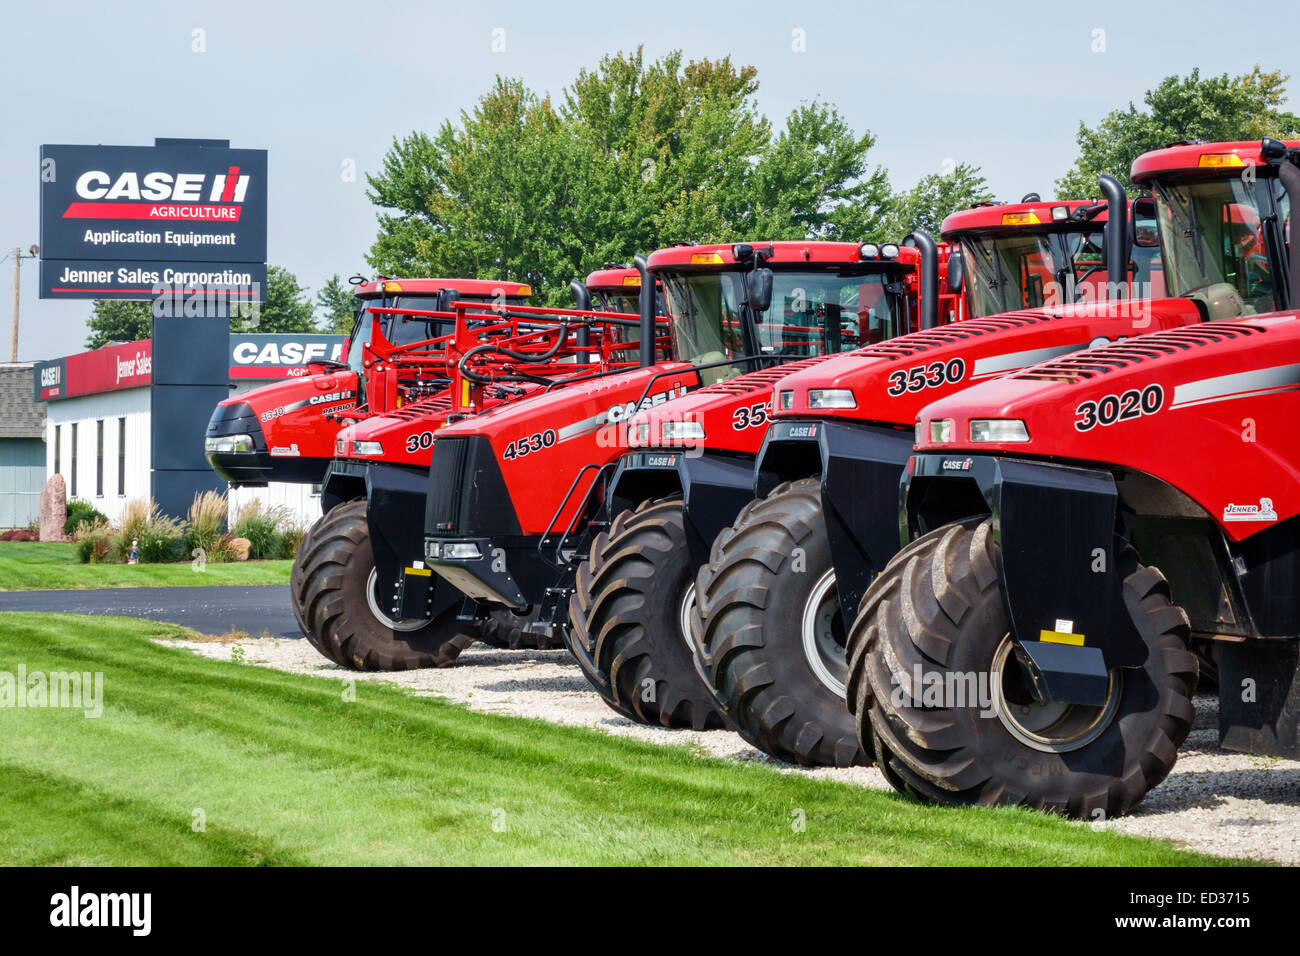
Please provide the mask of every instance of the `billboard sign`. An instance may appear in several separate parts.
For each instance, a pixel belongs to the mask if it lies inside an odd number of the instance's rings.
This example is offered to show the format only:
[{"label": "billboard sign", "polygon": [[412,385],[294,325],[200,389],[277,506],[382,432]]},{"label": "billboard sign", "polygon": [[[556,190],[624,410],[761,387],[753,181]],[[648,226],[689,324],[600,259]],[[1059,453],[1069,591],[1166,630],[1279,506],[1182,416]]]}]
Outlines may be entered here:
[{"label": "billboard sign", "polygon": [[267,204],[267,151],[229,148],[227,141],[160,140],[150,147],[47,145],[41,147],[41,297],[151,299],[155,286],[166,286],[168,291],[221,291],[244,280],[265,287]]}]

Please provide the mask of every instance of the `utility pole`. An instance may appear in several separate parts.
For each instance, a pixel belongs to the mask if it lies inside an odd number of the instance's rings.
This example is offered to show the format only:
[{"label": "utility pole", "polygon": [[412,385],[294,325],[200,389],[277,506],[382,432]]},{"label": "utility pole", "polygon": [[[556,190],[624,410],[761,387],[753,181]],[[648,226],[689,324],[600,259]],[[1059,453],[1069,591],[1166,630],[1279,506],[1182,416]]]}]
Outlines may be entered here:
[{"label": "utility pole", "polygon": [[20,297],[20,269],[22,254],[21,248],[15,247],[13,251],[14,265],[13,312],[13,321],[11,351],[11,362],[16,363],[18,352],[19,307]]}]

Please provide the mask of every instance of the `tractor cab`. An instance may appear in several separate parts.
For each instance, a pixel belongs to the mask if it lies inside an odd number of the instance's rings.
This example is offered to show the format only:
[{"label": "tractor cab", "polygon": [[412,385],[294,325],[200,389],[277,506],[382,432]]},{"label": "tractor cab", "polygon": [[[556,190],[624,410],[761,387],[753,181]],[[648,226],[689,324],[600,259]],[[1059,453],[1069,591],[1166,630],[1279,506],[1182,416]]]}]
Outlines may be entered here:
[{"label": "tractor cab", "polygon": [[1286,280],[1291,202],[1278,174],[1281,167],[1262,161],[1259,141],[1210,144],[1180,144],[1145,154],[1134,161],[1132,184],[1151,191],[1151,196],[1134,201],[1134,215],[1157,220],[1163,243],[1165,275],[1170,294],[1198,301],[1209,319],[1229,319],[1288,308],[1291,294]]},{"label": "tractor cab", "polygon": [[[1028,308],[1046,308],[1083,301],[1105,301],[1107,281],[1139,282],[1141,297],[1160,297],[1164,289],[1148,289],[1161,276],[1156,251],[1149,246],[1135,246],[1126,278],[1108,277],[1105,253],[1108,226],[1107,201],[1075,200],[1046,202],[1032,196],[1017,204],[985,203],[949,215],[943,222],[941,236],[961,250],[955,259],[949,258],[949,276],[965,278],[969,316],[977,318]],[[1152,233],[1154,223],[1143,223],[1143,236]]]},{"label": "tractor cab", "polygon": [[662,286],[674,355],[699,367],[706,386],[764,366],[763,359],[787,361],[846,351],[889,338],[919,326],[915,297],[920,252],[893,244],[789,241],[700,246],[674,246],[651,254],[647,266]]},{"label": "tractor cab", "polygon": [[[603,268],[590,273],[585,284],[590,300],[590,307],[598,311],[634,315],[639,314],[639,300],[642,282],[640,273],[635,267],[623,264],[607,263]],[[656,314],[662,314],[662,307],[656,309]]]}]

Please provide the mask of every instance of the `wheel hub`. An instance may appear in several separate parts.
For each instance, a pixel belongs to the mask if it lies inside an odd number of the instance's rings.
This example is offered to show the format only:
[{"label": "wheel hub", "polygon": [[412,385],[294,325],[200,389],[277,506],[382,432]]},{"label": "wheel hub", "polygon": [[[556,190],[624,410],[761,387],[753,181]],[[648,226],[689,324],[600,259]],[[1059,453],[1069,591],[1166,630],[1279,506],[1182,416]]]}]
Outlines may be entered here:
[{"label": "wheel hub", "polygon": [[1109,671],[1106,701],[1099,707],[1061,702],[1032,700],[1025,692],[1025,680],[1014,652],[1014,645],[1009,634],[1004,636],[995,653],[993,665],[990,670],[990,688],[992,701],[1001,724],[1020,742],[1033,749],[1049,753],[1064,753],[1082,748],[1096,740],[1109,726],[1119,705],[1123,674],[1117,669]]},{"label": "wheel hub", "polygon": [[834,570],[830,569],[815,584],[805,605],[801,627],[802,645],[809,667],[817,678],[840,699],[846,697],[847,661],[843,628],[839,619],[839,605]]},{"label": "wheel hub", "polygon": [[422,619],[407,619],[393,620],[383,611],[379,601],[378,590],[377,571],[372,567],[367,581],[366,592],[368,605],[373,615],[380,623],[396,632],[409,632],[418,630],[426,626],[428,622]]}]

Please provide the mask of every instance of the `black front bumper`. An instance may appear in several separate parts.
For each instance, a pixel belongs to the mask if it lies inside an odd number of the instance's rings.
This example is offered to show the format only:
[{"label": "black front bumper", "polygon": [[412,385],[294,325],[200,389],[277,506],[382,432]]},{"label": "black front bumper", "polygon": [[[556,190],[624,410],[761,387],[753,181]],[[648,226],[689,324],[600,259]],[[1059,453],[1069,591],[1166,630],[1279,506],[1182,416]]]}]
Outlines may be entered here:
[{"label": "black front bumper", "polygon": [[300,457],[271,457],[261,425],[252,409],[245,402],[217,405],[206,429],[205,438],[247,434],[252,440],[253,450],[249,452],[209,452],[204,455],[215,472],[234,486],[264,486],[272,481],[294,483],[321,483],[329,463],[328,459]]}]

